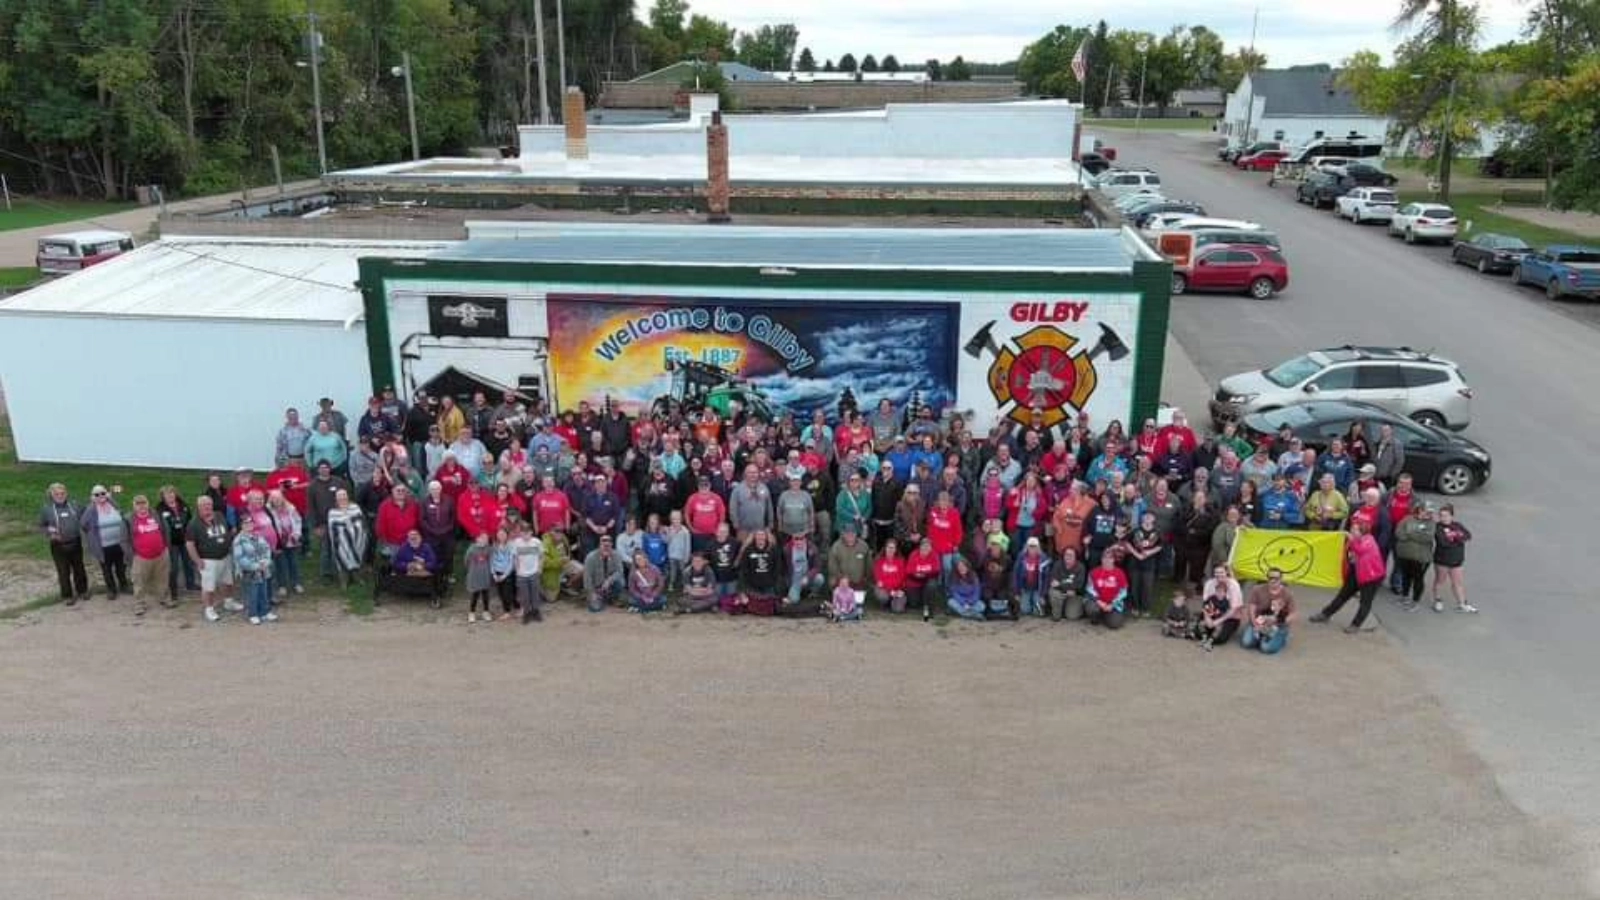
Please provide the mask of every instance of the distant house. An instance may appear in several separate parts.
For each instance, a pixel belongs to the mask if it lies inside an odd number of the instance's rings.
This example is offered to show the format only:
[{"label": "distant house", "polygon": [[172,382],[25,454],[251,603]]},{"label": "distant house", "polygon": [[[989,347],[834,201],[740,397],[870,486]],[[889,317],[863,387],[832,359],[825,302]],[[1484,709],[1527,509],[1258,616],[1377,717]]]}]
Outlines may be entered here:
[{"label": "distant house", "polygon": [[[703,64],[693,60],[684,60],[639,76],[633,79],[628,83],[669,83],[675,85],[680,84],[694,77],[696,67]],[[771,82],[779,80],[774,75],[738,62],[718,62],[717,65],[726,80],[733,82],[748,82],[752,81]]]},{"label": "distant house", "polygon": [[1387,117],[1371,115],[1360,109],[1352,92],[1338,84],[1338,71],[1330,68],[1284,70],[1260,70],[1246,75],[1236,91],[1228,95],[1222,120],[1217,130],[1233,144],[1246,144],[1261,140],[1278,140],[1299,147],[1319,137],[1342,137],[1354,134],[1379,139],[1387,138],[1390,122]]},{"label": "distant house", "polygon": [[1216,118],[1223,114],[1227,99],[1221,89],[1213,88],[1181,89],[1174,94],[1173,102],[1168,112],[1169,116],[1175,115],[1190,118]]}]

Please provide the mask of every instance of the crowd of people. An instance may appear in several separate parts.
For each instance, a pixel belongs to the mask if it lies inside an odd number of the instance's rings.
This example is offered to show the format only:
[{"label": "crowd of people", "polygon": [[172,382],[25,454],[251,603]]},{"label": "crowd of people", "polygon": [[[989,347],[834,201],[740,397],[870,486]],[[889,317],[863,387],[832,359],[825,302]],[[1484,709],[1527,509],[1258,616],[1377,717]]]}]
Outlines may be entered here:
[{"label": "crowd of people", "polygon": [[[964,417],[885,400],[863,411],[847,395],[835,408],[766,423],[742,411],[669,408],[637,417],[584,403],[556,414],[509,391],[494,404],[481,392],[466,403],[419,394],[408,405],[387,388],[353,422],[326,397],[307,421],[290,408],[276,434],[273,469],[263,477],[248,467],[210,475],[190,503],[174,485],[121,506],[122,486],[94,486],[85,505],[54,484],[39,514],[68,606],[89,597],[85,554],[99,565],[109,600],[129,593],[140,616],[151,599],[176,607],[182,590],[198,591],[206,620],[241,611],[256,625],[276,620],[280,606],[303,592],[314,547],[318,575],[344,585],[370,578],[374,591],[426,595],[437,605],[458,584],[468,595],[467,621],[540,620],[544,603],[570,596],[588,608],[859,619],[866,608],[983,620],[1041,616],[1118,629],[1129,619],[1160,615],[1164,632],[1196,640],[1207,650],[1233,641],[1268,654],[1282,651],[1297,620],[1294,598],[1278,571],[1246,592],[1228,565],[1240,528],[1347,530],[1345,585],[1309,622],[1326,622],[1355,597],[1359,606],[1346,631],[1362,631],[1384,581],[1408,609],[1419,608],[1432,566],[1431,609],[1442,612],[1441,588],[1448,587],[1458,612],[1471,612],[1462,571],[1469,532],[1448,504],[1436,508],[1415,495],[1400,445],[1385,426],[1369,438],[1359,423],[1320,454],[1286,432],[1250,444],[1232,423],[1202,437],[1178,410],[1167,427],[1148,419],[1131,435],[1115,420],[1096,430],[1085,416],[1051,429],[1036,409],[1027,425],[1002,419],[986,435],[973,434]],[[1175,598],[1157,596],[1164,577],[1174,581]]]}]

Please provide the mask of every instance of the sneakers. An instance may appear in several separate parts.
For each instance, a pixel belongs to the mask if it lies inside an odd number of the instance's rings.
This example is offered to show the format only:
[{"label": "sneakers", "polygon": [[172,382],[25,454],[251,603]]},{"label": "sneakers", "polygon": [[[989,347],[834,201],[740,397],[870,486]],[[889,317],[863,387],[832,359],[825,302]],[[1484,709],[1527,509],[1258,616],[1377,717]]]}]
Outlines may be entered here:
[{"label": "sneakers", "polygon": [[1329,618],[1326,614],[1319,612],[1310,616],[1309,621],[1313,623],[1324,623],[1328,622]]},{"label": "sneakers", "polygon": [[71,596],[63,599],[64,606],[69,607],[75,606],[78,602],[78,598],[75,596]]},{"label": "sneakers", "polygon": [[1473,614],[1478,612],[1478,608],[1466,603],[1459,603],[1456,610],[1458,613]]},{"label": "sneakers", "polygon": [[206,621],[214,623],[220,621],[220,616],[215,607],[207,606],[204,611],[204,616]]},{"label": "sneakers", "polygon": [[305,591],[302,585],[297,584],[293,588],[293,593],[297,595],[303,595]]},{"label": "sneakers", "polygon": [[261,625],[263,620],[259,617],[251,616],[248,620],[251,625]]},{"label": "sneakers", "polygon": [[1434,599],[1432,602],[1432,608],[1435,613],[1442,613],[1444,610],[1444,604],[1438,599]]},{"label": "sneakers", "polygon": [[274,612],[270,612],[263,618],[267,622],[275,622],[279,620],[279,616]]},{"label": "sneakers", "polygon": [[1411,613],[1415,613],[1420,605],[1417,601],[1408,600],[1408,599],[1406,600],[1401,600],[1399,605],[1404,612]]},{"label": "sneakers", "polygon": [[223,602],[224,609],[230,612],[240,612],[244,610],[244,605],[234,598],[228,598]]},{"label": "sneakers", "polygon": [[283,587],[279,587],[276,592],[277,597],[286,597],[288,594],[288,589]]},{"label": "sneakers", "polygon": [[476,623],[476,611],[469,611],[467,619],[467,624],[472,624]]},{"label": "sneakers", "polygon": [[1205,637],[1200,643],[1201,648],[1206,652],[1211,652],[1214,647],[1214,640],[1210,637]]}]

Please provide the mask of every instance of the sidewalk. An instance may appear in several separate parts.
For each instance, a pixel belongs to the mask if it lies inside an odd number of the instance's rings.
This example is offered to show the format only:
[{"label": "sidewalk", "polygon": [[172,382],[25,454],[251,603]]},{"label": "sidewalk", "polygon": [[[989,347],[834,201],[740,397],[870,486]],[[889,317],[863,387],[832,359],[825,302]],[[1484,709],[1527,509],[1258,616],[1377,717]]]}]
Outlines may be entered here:
[{"label": "sidewalk", "polygon": [[[142,243],[151,237],[161,208],[153,205],[108,215],[32,228],[0,232],[0,267],[29,267],[34,266],[38,239],[52,234],[101,228],[127,231]],[[185,212],[226,206],[234,201],[243,199],[243,191],[171,202],[167,206],[168,212]],[[285,192],[289,194],[320,187],[319,179],[285,183]],[[278,195],[276,186],[250,189],[251,199],[258,202]]]},{"label": "sidewalk", "polygon": [[1498,206],[1491,210],[1497,214],[1539,226],[1561,230],[1600,241],[1600,215],[1576,211],[1562,211],[1531,207]]}]

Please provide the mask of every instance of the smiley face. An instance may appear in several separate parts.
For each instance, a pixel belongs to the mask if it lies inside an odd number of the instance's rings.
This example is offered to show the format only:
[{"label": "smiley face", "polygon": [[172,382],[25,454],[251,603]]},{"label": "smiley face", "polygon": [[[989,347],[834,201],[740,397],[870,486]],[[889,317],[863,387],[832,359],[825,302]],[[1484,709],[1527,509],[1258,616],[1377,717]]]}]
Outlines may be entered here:
[{"label": "smiley face", "polygon": [[1262,575],[1275,568],[1282,571],[1286,581],[1295,581],[1303,578],[1311,572],[1315,561],[1315,549],[1309,541],[1295,535],[1284,535],[1271,540],[1260,549],[1254,562]]}]

